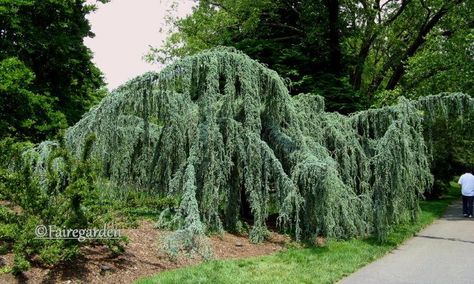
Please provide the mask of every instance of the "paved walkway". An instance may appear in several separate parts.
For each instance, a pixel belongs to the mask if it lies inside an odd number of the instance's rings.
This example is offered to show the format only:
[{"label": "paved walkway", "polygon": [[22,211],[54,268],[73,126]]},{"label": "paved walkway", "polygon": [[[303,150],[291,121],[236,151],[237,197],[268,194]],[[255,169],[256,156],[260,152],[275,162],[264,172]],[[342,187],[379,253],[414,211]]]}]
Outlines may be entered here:
[{"label": "paved walkway", "polygon": [[469,219],[460,217],[461,209],[461,203],[457,202],[449,206],[445,216],[428,227],[387,255],[361,269],[339,282],[343,284],[362,283],[366,284],[375,283],[379,284],[398,283],[474,283],[474,218]]}]

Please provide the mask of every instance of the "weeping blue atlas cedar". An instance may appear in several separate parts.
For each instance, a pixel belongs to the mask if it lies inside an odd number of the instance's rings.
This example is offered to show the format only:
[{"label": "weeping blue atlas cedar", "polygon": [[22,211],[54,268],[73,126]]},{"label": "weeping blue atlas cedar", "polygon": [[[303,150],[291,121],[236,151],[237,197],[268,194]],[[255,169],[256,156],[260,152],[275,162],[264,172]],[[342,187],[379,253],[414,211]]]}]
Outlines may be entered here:
[{"label": "weeping blue atlas cedar", "polygon": [[348,116],[325,112],[323,98],[305,93],[291,98],[282,79],[273,71],[235,50],[219,48],[181,59],[158,73],[147,73],[118,88],[87,113],[77,124],[67,130],[65,137],[66,146],[73,154],[80,155],[88,136],[94,134],[96,138],[91,149],[91,156],[101,164],[105,176],[117,185],[129,185],[158,194],[178,196],[181,204],[172,220],[179,229],[166,241],[170,250],[177,251],[183,248],[206,250],[204,234],[210,231],[237,230],[245,216],[253,218],[249,238],[254,242],[261,242],[268,233],[266,222],[270,215],[276,214],[280,229],[293,235],[296,239],[309,238],[319,235],[338,238],[374,235],[381,240],[385,240],[393,224],[417,219],[419,196],[432,185],[429,131],[434,117],[473,119],[474,100],[465,94],[444,94],[426,97],[418,101],[410,101],[403,98],[396,105],[359,112]]}]

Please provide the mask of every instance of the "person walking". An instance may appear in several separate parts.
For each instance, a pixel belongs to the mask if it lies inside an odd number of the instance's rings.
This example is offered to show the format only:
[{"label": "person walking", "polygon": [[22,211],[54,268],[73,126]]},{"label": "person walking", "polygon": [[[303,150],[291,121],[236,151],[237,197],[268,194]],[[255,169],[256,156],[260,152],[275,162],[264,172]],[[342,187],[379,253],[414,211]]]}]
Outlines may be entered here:
[{"label": "person walking", "polygon": [[462,199],[463,203],[463,216],[466,217],[472,218],[473,212],[474,190],[474,175],[472,174],[472,170],[461,176],[458,182],[461,186]]}]

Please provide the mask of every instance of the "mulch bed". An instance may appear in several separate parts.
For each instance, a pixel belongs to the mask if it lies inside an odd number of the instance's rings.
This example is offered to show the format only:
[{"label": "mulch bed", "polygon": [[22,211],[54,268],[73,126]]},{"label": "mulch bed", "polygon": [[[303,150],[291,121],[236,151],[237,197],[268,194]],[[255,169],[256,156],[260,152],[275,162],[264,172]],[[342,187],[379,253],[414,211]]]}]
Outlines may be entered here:
[{"label": "mulch bed", "polygon": [[[156,274],[166,270],[197,264],[203,261],[200,257],[191,258],[183,256],[173,261],[160,249],[157,241],[170,232],[154,229],[152,221],[142,221],[137,229],[125,229],[121,232],[130,239],[125,253],[119,256],[113,256],[104,246],[86,246],[82,248],[82,256],[71,262],[50,267],[33,266],[30,270],[17,277],[10,274],[0,274],[0,283],[132,283],[136,280]],[[247,237],[234,235],[226,233],[222,238],[218,236],[212,236],[211,240],[214,251],[214,258],[219,259],[232,259],[271,254],[283,249],[288,239],[281,235],[272,232],[270,240],[261,244],[251,244]],[[13,255],[8,254],[1,257],[7,266],[13,263]]]}]

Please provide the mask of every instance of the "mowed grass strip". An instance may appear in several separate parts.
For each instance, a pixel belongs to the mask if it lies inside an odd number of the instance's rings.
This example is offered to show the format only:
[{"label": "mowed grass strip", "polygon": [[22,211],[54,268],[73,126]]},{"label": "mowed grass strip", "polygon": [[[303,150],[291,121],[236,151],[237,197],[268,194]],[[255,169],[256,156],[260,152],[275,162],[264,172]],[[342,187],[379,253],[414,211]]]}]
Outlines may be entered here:
[{"label": "mowed grass strip", "polygon": [[455,183],[452,183],[448,194],[439,200],[420,202],[421,212],[418,222],[398,225],[390,235],[388,242],[381,244],[372,239],[356,239],[344,241],[329,240],[324,247],[298,248],[291,248],[273,255],[237,260],[217,260],[207,262],[197,265],[164,272],[150,278],[139,280],[138,284],[161,283],[333,283],[348,275],[392,250],[419,231],[443,215],[448,205],[460,196],[459,189]]}]

